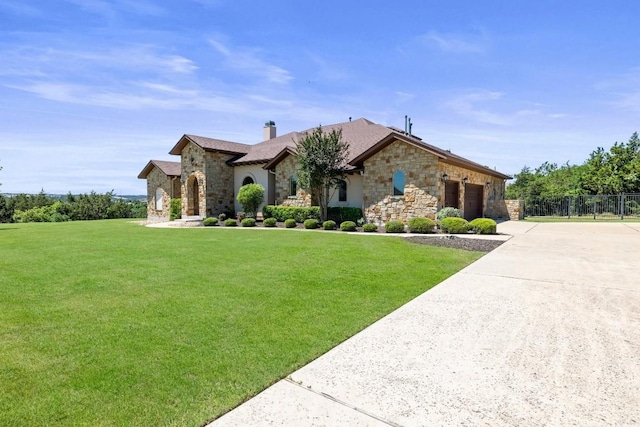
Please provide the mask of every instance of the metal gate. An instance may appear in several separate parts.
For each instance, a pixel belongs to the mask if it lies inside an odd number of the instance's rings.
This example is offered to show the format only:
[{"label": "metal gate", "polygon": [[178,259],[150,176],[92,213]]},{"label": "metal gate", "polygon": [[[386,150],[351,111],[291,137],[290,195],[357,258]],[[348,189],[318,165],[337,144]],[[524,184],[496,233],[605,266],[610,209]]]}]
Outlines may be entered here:
[{"label": "metal gate", "polygon": [[589,195],[546,197],[531,197],[525,199],[525,217],[559,217],[574,218],[597,219],[613,219],[640,218],[640,194],[621,194],[617,195]]}]

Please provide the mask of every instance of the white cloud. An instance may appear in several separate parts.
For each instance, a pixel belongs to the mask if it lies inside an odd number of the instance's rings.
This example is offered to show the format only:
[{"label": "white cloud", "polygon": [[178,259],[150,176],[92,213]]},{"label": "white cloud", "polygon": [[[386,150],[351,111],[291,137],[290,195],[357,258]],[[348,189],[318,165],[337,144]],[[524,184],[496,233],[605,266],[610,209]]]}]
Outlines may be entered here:
[{"label": "white cloud", "polygon": [[477,122],[498,125],[509,125],[512,121],[509,116],[492,112],[478,104],[484,105],[489,102],[496,101],[502,98],[504,94],[500,92],[482,91],[475,91],[469,93],[458,95],[444,103],[445,107],[459,115]]},{"label": "white cloud", "polygon": [[227,68],[269,81],[274,83],[283,84],[289,82],[293,78],[289,72],[283,68],[272,64],[262,59],[263,52],[258,49],[239,47],[230,48],[222,42],[210,37],[209,42],[214,49],[224,57],[224,64]]},{"label": "white cloud", "polygon": [[419,38],[429,46],[435,47],[443,51],[451,53],[484,53],[487,49],[487,39],[484,33],[472,36],[459,34],[447,33],[443,33],[431,30]]}]

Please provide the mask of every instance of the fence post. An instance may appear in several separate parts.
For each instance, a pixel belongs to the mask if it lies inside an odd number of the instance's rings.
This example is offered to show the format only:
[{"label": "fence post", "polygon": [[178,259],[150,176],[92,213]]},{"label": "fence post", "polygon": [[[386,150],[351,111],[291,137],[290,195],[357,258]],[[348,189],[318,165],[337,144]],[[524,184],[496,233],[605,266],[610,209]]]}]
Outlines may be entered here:
[{"label": "fence post", "polygon": [[571,214],[572,198],[570,195],[568,198],[568,219],[572,218],[571,217]]},{"label": "fence post", "polygon": [[619,196],[620,204],[620,219],[623,220],[624,220],[624,194],[620,194]]},{"label": "fence post", "polygon": [[596,199],[594,196],[593,201],[593,219],[596,220]]}]

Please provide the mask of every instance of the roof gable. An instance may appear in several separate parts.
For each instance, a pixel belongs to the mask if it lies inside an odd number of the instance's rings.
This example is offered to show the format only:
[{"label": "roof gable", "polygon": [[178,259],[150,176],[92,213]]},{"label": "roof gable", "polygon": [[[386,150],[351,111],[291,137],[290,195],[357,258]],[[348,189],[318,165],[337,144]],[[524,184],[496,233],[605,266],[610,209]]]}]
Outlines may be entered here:
[{"label": "roof gable", "polygon": [[153,169],[157,167],[161,172],[170,177],[180,177],[181,173],[181,162],[164,161],[154,160],[150,160],[137,177],[140,179],[146,179]]},{"label": "roof gable", "polygon": [[214,151],[229,154],[240,155],[248,153],[251,148],[250,145],[234,142],[204,137],[193,135],[185,134],[180,139],[176,145],[170,150],[169,154],[179,155],[189,142],[192,142],[206,151]]}]

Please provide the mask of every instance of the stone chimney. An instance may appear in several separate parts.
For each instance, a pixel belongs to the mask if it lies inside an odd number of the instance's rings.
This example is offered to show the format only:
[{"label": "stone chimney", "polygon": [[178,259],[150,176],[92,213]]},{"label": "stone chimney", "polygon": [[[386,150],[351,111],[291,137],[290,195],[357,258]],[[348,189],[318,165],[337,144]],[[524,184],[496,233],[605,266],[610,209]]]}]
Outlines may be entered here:
[{"label": "stone chimney", "polygon": [[265,141],[276,137],[276,129],[275,122],[273,121],[268,121],[267,123],[266,121],[263,131],[263,138]]}]

